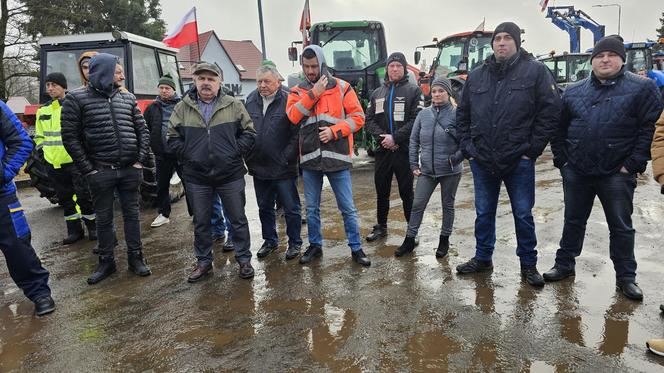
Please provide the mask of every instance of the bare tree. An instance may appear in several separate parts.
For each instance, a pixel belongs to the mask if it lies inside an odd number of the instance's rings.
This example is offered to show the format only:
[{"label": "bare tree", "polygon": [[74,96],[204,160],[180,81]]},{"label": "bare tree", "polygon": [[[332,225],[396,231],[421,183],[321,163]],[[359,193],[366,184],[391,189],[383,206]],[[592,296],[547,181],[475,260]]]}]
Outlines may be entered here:
[{"label": "bare tree", "polygon": [[0,61],[0,98],[5,100],[10,96],[19,94],[34,98],[32,81],[38,76],[39,65],[36,59],[36,48],[31,38],[24,33],[22,26],[27,19],[26,15],[27,7],[19,2],[7,0],[0,0],[0,8],[2,12],[0,19]]}]

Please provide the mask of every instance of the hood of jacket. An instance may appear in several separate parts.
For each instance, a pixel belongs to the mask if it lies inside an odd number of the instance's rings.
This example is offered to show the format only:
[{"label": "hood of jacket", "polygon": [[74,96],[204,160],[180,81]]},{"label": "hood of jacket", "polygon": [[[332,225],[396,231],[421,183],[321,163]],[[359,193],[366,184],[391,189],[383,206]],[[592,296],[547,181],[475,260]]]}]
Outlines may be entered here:
[{"label": "hood of jacket", "polygon": [[118,62],[118,57],[114,55],[104,53],[100,53],[90,59],[89,82],[92,87],[99,91],[109,95],[113,93],[115,89],[114,82],[114,77],[116,65]]},{"label": "hood of jacket", "polygon": [[89,59],[93,57],[99,53],[95,51],[87,51],[83,53],[82,53],[77,62],[78,64],[78,70],[81,80],[83,86],[87,86],[88,82],[88,81],[85,77],[81,68],[81,62],[85,59]]},{"label": "hood of jacket", "polygon": [[[328,77],[328,84],[325,89],[329,89],[337,85],[329,71],[322,48],[320,46],[312,44],[308,46],[303,50],[311,49],[316,55],[319,67],[320,74],[319,79],[324,75]],[[304,78],[302,86],[308,89],[311,89],[315,83],[310,81],[306,76],[306,74],[303,74]]]}]

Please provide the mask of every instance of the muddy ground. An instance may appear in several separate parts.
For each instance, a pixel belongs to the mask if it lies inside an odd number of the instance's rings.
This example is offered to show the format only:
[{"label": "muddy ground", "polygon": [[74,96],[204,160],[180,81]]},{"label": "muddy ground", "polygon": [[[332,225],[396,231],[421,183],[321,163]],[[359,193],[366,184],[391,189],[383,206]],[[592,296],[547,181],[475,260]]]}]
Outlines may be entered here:
[{"label": "muddy ground", "polygon": [[[154,275],[141,279],[127,272],[123,241],[118,253],[119,272],[98,285],[90,286],[84,281],[97,263],[88,240],[64,248],[59,243],[65,231],[62,212],[29,188],[19,190],[33,233],[33,244],[51,274],[51,283],[58,308],[54,314],[41,318],[33,317],[33,306],[12,283],[4,263],[0,263],[0,372],[88,372],[351,371],[523,371],[546,372],[581,371],[664,371],[664,359],[645,352],[645,339],[664,336],[664,320],[657,307],[664,302],[662,240],[664,197],[648,174],[641,178],[635,195],[634,224],[637,234],[638,281],[646,296],[642,303],[631,302],[615,291],[613,267],[608,255],[608,230],[598,200],[589,221],[584,251],[578,260],[576,277],[535,290],[520,278],[512,216],[504,189],[498,212],[497,239],[493,273],[459,277],[453,268],[474,255],[472,176],[466,166],[457,197],[457,216],[450,257],[438,261],[433,254],[440,228],[441,207],[439,194],[434,194],[420,232],[421,242],[414,255],[397,259],[392,255],[406,233],[403,215],[394,184],[388,238],[363,246],[373,263],[368,269],[353,263],[345,241],[342,221],[329,187],[323,193],[324,256],[320,262],[307,266],[284,260],[285,238],[283,218],[279,225],[281,248],[264,260],[252,259],[257,274],[252,281],[238,279],[234,256],[217,251],[214,275],[195,285],[185,282],[194,260],[192,250],[193,228],[183,200],[175,204],[170,224],[154,229],[149,227],[157,212],[152,209],[142,211],[143,244]],[[535,216],[541,272],[552,266],[563,223],[562,187],[559,174],[546,155],[538,161]],[[357,159],[353,175],[354,194],[364,237],[375,222],[375,194],[373,184],[373,166],[366,157]],[[250,222],[254,255],[262,242],[251,178],[247,177],[247,214]],[[302,229],[306,245],[306,225]]]}]

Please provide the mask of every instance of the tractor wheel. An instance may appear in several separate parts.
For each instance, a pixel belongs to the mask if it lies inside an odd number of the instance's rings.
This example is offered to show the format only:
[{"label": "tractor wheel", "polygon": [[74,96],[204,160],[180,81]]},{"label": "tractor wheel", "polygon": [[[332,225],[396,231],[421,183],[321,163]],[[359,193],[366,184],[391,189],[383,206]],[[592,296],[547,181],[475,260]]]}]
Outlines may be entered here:
[{"label": "tractor wheel", "polygon": [[31,186],[35,187],[40,193],[40,197],[44,197],[54,204],[58,204],[59,203],[57,195],[54,187],[49,179],[46,167],[46,162],[44,158],[43,151],[40,149],[32,152],[28,160],[24,171],[29,174]]}]

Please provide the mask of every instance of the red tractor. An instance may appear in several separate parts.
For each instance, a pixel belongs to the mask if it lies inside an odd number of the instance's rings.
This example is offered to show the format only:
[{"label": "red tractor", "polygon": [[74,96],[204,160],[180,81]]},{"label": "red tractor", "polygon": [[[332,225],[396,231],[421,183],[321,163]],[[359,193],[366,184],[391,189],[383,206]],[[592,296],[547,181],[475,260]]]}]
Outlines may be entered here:
[{"label": "red tractor", "polygon": [[417,47],[414,55],[415,65],[419,64],[421,57],[421,51],[418,49],[427,49],[434,48],[438,50],[435,58],[434,58],[428,73],[420,72],[420,78],[418,82],[425,96],[426,102],[430,102],[430,84],[438,77],[443,76],[448,77],[451,81],[454,92],[454,98],[458,100],[458,96],[462,89],[469,71],[482,64],[487,57],[493,53],[491,42],[493,31],[483,31],[463,32],[448,36],[440,41],[435,37],[432,44]]},{"label": "red tractor", "polygon": [[[67,80],[69,89],[75,89],[82,85],[77,62],[83,52],[94,51],[112,54],[118,56],[124,68],[126,79],[124,83],[127,89],[137,97],[139,106],[143,111],[158,95],[157,82],[162,75],[168,73],[178,82],[176,90],[181,96],[183,92],[176,55],[178,50],[167,46],[161,42],[121,31],[114,32],[43,37],[39,42],[40,78],[40,105],[50,99],[46,92],[44,80],[50,72],[62,72]],[[57,203],[55,192],[47,177],[42,152],[34,151],[26,166],[26,172],[30,174],[31,184],[38,189],[43,197],[48,198],[52,203]],[[154,157],[151,156],[149,164],[145,165],[144,181],[141,187],[141,192],[144,202],[150,203],[156,196],[156,183]],[[29,105],[25,111],[27,117],[25,121],[28,125],[28,131],[34,135],[34,117],[39,105]],[[171,193],[181,196],[181,182],[176,181]]]}]

